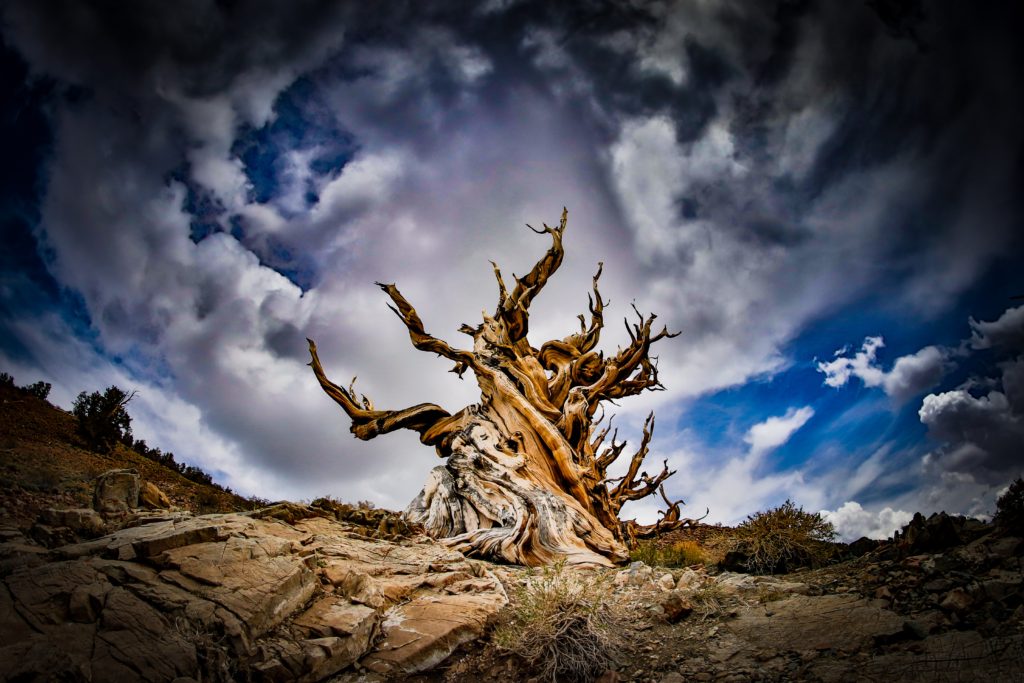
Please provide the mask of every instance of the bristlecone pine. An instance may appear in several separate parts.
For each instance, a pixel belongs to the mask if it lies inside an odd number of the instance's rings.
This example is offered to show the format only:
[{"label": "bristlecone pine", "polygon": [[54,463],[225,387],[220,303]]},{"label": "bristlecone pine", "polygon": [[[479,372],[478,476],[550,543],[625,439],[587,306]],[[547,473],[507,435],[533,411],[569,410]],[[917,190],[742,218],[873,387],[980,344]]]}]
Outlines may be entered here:
[{"label": "bristlecone pine", "polygon": [[[597,415],[600,403],[662,388],[649,347],[662,338],[677,336],[666,329],[652,333],[655,314],[645,317],[635,310],[640,321],[626,324],[632,342],[609,358],[595,351],[604,322],[604,303],[597,288],[602,264],[598,266],[589,303],[590,321],[580,314],[580,331],[534,348],[527,339],[530,305],[562,262],[567,213],[564,209],[558,227],[533,231],[550,236],[552,243],[545,255],[508,291],[497,265],[493,264],[499,293],[497,310],[480,325],[459,328],[473,339],[472,350],[457,349],[427,333],[418,314],[393,284],[377,284],[389,295],[416,348],[450,359],[459,377],[467,370],[474,372],[482,395],[479,402],[453,414],[429,402],[400,410],[377,410],[369,399],[330,381],[322,368],[314,342],[310,339],[311,365],[323,389],[351,417],[354,436],[366,440],[402,428],[418,431],[422,443],[433,446],[446,463],[433,469],[426,484],[404,513],[411,521],[422,524],[428,533],[470,556],[534,566],[562,559],[571,564],[609,565],[626,561],[629,546],[644,538],[694,522],[680,516],[681,501],[669,502],[661,485],[672,473],[666,464],[654,477],[641,470],[654,427],[653,413],[645,422],[641,444],[623,477],[608,478],[606,469],[623,454],[625,446],[612,431],[609,445],[602,447],[611,430]],[[668,507],[657,524],[645,525],[617,519],[622,504],[660,492]]]}]

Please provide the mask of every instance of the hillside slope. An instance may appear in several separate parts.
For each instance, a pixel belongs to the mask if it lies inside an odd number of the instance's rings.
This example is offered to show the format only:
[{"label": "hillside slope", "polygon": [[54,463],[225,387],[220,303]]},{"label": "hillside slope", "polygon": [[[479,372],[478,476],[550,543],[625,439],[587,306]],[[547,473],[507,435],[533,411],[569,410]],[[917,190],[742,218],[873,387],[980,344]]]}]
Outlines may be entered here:
[{"label": "hillside slope", "polygon": [[30,526],[44,508],[91,507],[94,478],[110,469],[135,468],[144,480],[152,482],[168,495],[173,505],[197,513],[248,510],[254,505],[243,497],[190,481],[178,473],[119,444],[107,455],[88,450],[76,432],[77,420],[73,415],[13,386],[0,385],[0,519],[9,525]]}]

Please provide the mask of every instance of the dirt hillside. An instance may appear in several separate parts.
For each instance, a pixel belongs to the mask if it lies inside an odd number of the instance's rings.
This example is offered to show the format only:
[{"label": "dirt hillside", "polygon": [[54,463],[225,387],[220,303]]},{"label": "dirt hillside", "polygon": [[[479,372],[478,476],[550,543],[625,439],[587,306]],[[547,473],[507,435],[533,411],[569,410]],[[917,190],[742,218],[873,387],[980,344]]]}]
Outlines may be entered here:
[{"label": "dirt hillside", "polygon": [[249,510],[253,503],[242,497],[190,481],[178,473],[119,444],[107,455],[88,450],[76,432],[77,421],[73,415],[14,386],[0,384],[0,519],[10,525],[22,527],[31,526],[43,508],[91,507],[94,479],[109,469],[136,468],[144,481],[150,481],[167,494],[173,505],[197,513]]}]

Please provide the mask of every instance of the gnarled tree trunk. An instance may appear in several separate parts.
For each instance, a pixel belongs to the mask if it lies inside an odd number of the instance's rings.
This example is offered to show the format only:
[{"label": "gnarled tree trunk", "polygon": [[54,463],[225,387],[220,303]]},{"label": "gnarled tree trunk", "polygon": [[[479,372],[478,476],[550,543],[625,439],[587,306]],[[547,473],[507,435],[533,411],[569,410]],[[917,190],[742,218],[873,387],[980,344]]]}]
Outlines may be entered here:
[{"label": "gnarled tree trunk", "polygon": [[517,279],[510,293],[495,264],[499,296],[496,312],[477,327],[463,325],[461,330],[473,339],[472,350],[459,350],[428,334],[416,312],[393,284],[378,284],[389,296],[415,347],[451,359],[460,378],[467,369],[475,373],[482,400],[453,414],[434,404],[422,404],[396,411],[375,409],[369,399],[328,380],[310,339],[311,365],[323,389],[351,417],[353,434],[364,440],[401,428],[416,430],[424,444],[433,446],[446,463],[434,469],[423,489],[406,510],[406,516],[466,555],[536,566],[562,558],[573,564],[615,564],[627,559],[627,547],[637,539],[693,522],[679,517],[681,501],[671,502],[659,523],[645,526],[617,519],[623,503],[664,491],[661,483],[673,473],[665,466],[654,477],[641,470],[654,426],[653,414],[645,422],[643,440],[623,477],[609,480],[606,469],[623,454],[625,446],[597,415],[599,403],[662,388],[649,350],[652,343],[673,335],[665,329],[652,334],[653,314],[628,326],[632,343],[609,358],[595,351],[603,325],[604,303],[598,290],[601,265],[593,279],[589,322],[581,315],[579,332],[533,347],[527,339],[530,304],[562,262],[567,213],[564,209],[559,226],[533,231],[550,236],[553,244],[527,275]]}]

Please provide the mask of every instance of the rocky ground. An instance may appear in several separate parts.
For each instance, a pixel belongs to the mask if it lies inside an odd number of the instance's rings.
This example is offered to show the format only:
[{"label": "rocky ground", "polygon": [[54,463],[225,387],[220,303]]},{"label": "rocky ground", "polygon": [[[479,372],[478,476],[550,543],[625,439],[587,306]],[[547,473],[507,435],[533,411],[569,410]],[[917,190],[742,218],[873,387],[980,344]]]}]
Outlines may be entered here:
[{"label": "rocky ground", "polygon": [[[0,529],[0,578],[0,680],[123,681],[321,681],[347,669],[394,679],[434,667],[458,646],[478,637],[507,602],[504,590],[485,564],[473,562],[422,535],[398,536],[382,523],[373,528],[330,509],[286,504],[251,513],[195,516],[183,511],[133,512],[117,521],[118,529],[101,537],[46,550],[13,528]],[[67,524],[90,518],[86,511],[62,516]]]},{"label": "rocky ground", "polygon": [[[537,680],[538,666],[493,643],[494,628],[510,620],[542,571],[472,561],[419,534],[391,513],[319,501],[311,505],[281,504],[255,512],[194,516],[186,511],[144,511],[97,499],[99,510],[48,511],[49,536],[9,526],[0,529],[0,680],[293,681],[418,681]],[[557,579],[587,582],[611,615],[609,660],[598,681],[869,681],[1024,680],[1024,541],[1007,531],[938,515],[914,521],[899,540],[840,564],[773,577],[711,571],[703,567],[665,569],[637,563],[622,569],[549,568]],[[33,538],[65,539],[69,533],[95,534],[97,519],[109,534],[47,549]],[[105,486],[110,496],[125,496],[125,487]],[[132,473],[110,475],[130,483]]]},{"label": "rocky ground", "polygon": [[[93,454],[76,445],[71,417],[33,398],[0,400],[0,584],[0,681],[326,681],[346,683],[400,680],[427,682],[538,680],[542,662],[524,660],[494,636],[523,613],[525,597],[544,572],[470,560],[423,536],[393,513],[320,500],[307,505],[285,503],[245,513],[234,499],[206,498],[204,505],[221,504],[220,513],[199,515],[202,488],[131,453]],[[1007,681],[1024,680],[1024,549],[1021,531],[938,515],[916,519],[891,543],[854,543],[839,564],[772,577],[721,571],[711,564],[682,568],[651,567],[641,563],[618,569],[548,569],[548,578],[584,582],[608,619],[608,657],[591,678],[603,681]],[[715,561],[731,544],[730,529],[700,526],[666,542],[688,541]]]},{"label": "rocky ground", "polygon": [[[661,569],[638,565],[612,573],[607,599],[623,617],[616,631],[615,664],[603,675],[602,681],[648,681],[665,683],[687,681],[1024,681],[1024,588],[1022,577],[1024,545],[1019,537],[985,527],[971,542],[948,539],[951,545],[939,551],[921,553],[912,542],[885,545],[860,558],[823,568],[773,577],[690,569]],[[531,667],[491,645],[453,659],[438,680],[530,679]],[[495,569],[514,601],[517,586],[530,579],[528,569]],[[922,527],[941,525],[944,519],[938,515]],[[595,570],[595,579],[609,570]]]}]

